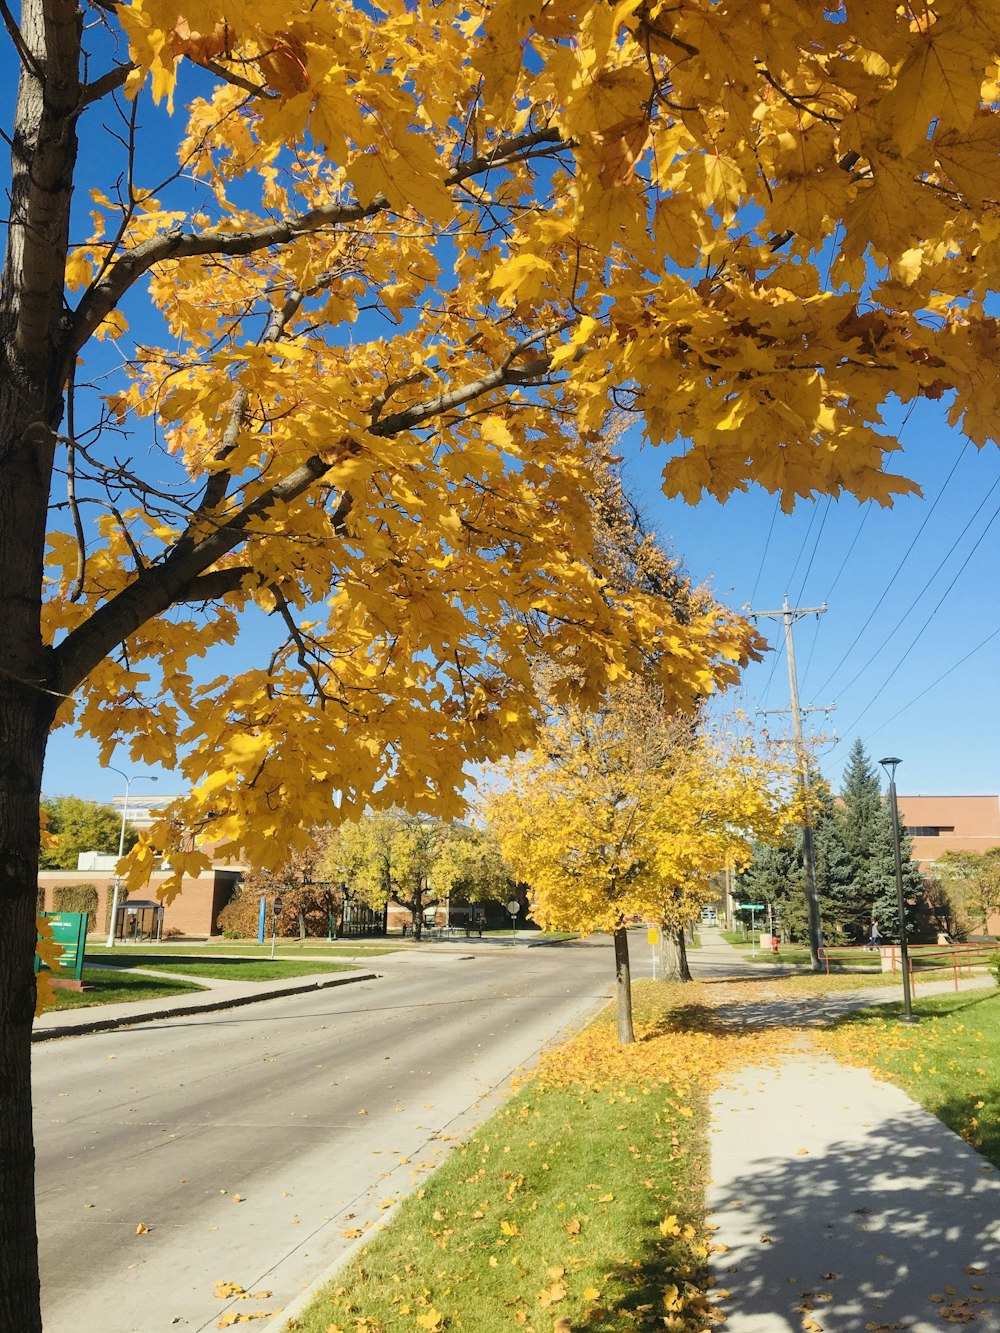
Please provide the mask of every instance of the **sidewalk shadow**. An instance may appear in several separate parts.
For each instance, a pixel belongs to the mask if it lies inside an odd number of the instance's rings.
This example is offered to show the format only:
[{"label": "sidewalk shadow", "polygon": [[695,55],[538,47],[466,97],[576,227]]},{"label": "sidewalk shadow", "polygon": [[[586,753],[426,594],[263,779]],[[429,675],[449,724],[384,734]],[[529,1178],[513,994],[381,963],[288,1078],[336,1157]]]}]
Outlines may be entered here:
[{"label": "sidewalk shadow", "polygon": [[768,1330],[800,1329],[810,1307],[824,1328],[843,1330],[918,1321],[933,1327],[976,1320],[976,1328],[1000,1328],[1000,1182],[983,1158],[914,1106],[871,1126],[864,1138],[835,1142],[818,1157],[755,1160],[744,1176],[728,1184],[740,1206],[734,1212],[731,1199],[713,1201],[748,1238],[733,1246],[718,1263],[722,1285],[734,1287],[734,1305],[741,1317],[757,1316]]}]

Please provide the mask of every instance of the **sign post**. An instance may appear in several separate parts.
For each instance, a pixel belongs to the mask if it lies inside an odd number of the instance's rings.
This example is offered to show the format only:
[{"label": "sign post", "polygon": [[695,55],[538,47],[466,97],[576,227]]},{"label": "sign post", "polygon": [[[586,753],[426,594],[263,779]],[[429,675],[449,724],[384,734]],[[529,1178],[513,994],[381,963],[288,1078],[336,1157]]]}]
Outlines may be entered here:
[{"label": "sign post", "polygon": [[506,905],[506,909],[511,917],[512,923],[512,939],[516,939],[516,920],[520,910],[520,904],[519,900],[509,899]]},{"label": "sign post", "polygon": [[272,930],[271,959],[273,960],[275,956],[276,930],[277,919],[282,910],[282,900],[280,895],[274,898],[272,910]]},{"label": "sign post", "polygon": [[764,904],[741,904],[741,910],[749,910],[751,914],[751,957],[755,957],[755,934],[756,926],[755,913],[759,910],[764,910]]},{"label": "sign post", "polygon": [[658,970],[658,952],[657,948],[660,938],[660,930],[656,925],[647,927],[647,939],[652,947],[652,973],[654,981],[659,979]]}]

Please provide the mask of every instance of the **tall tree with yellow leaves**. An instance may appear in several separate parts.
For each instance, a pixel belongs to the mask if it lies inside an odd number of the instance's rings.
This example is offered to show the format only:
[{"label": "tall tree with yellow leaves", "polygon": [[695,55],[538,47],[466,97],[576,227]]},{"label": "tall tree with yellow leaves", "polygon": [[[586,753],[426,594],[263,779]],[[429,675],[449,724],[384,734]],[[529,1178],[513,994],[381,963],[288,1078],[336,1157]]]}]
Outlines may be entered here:
[{"label": "tall tree with yellow leaves", "polygon": [[[4,69],[18,72],[17,98],[3,131],[11,150],[8,227],[0,280],[0,1160],[1,1333],[37,1331],[28,1069],[40,773],[50,726],[68,721],[142,762],[180,762],[192,797],[169,817],[265,867],[338,808],[358,814],[369,799],[454,814],[464,761],[488,761],[531,741],[539,715],[532,667],[551,656],[590,703],[656,640],[667,707],[689,709],[747,654],[749,633],[719,612],[678,623],[658,604],[615,596],[597,573],[588,504],[595,478],[567,423],[593,434],[615,401],[640,413],[651,441],[668,446],[667,487],[691,500],[759,482],[784,497],[846,491],[885,503],[909,483],[887,470],[878,412],[886,397],[949,396],[949,418],[980,445],[996,430],[998,328],[990,303],[1000,258],[995,2],[760,6],[755,0],[489,1],[472,13],[464,3],[191,0],[181,13],[164,1],[23,0],[19,20],[3,0]],[[249,622],[258,633],[238,654],[248,667],[197,680],[191,663],[243,635]],[[131,860],[138,880],[171,832],[166,822]],[[197,849],[174,861],[180,874],[200,865]]]},{"label": "tall tree with yellow leaves", "polygon": [[656,691],[635,680],[617,689],[606,707],[589,713],[572,704],[555,706],[539,745],[504,769],[505,784],[489,798],[486,809],[506,861],[530,889],[532,917],[545,928],[610,932],[615,944],[617,1026],[620,1044],[634,1041],[627,925],[636,917],[656,923],[672,935],[694,920],[715,892],[709,877],[729,865],[749,860],[753,842],[775,839],[783,830],[792,812],[785,772],[758,757],[747,742],[696,731],[690,720],[667,716]]}]

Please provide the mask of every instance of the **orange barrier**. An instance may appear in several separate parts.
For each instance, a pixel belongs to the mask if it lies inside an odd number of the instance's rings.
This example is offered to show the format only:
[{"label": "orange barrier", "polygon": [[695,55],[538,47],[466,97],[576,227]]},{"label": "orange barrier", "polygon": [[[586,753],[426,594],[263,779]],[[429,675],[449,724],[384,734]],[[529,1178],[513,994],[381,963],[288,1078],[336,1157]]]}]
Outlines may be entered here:
[{"label": "orange barrier", "polygon": [[[951,968],[956,992],[960,975],[973,975],[973,968],[986,966],[997,951],[996,946],[977,944],[953,943],[946,945],[908,945],[909,969],[911,989],[915,995],[916,973]],[[821,947],[819,954],[825,965],[825,970],[829,975],[831,957],[836,961],[846,962],[849,955],[852,962],[874,961],[871,955],[877,952],[882,970],[895,972],[901,968],[901,950],[898,944],[880,944],[877,950],[864,946]]]}]

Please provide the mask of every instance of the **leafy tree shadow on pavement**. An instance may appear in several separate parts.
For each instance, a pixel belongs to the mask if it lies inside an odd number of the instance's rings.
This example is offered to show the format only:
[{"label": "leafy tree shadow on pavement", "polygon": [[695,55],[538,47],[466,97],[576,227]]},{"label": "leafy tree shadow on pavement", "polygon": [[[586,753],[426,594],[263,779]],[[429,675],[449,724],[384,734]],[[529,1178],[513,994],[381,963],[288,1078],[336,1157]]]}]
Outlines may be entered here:
[{"label": "leafy tree shadow on pavement", "polygon": [[734,1305],[741,1316],[768,1320],[754,1326],[778,1332],[802,1328],[802,1318],[814,1317],[828,1333],[916,1321],[922,1329],[975,1320],[978,1327],[995,1327],[1000,1291],[1000,1183],[979,1155],[914,1106],[872,1126],[860,1147],[858,1140],[835,1142],[820,1155],[756,1162],[732,1187],[740,1208],[725,1208],[724,1234],[742,1236],[716,1264],[721,1285],[734,1287]]}]

